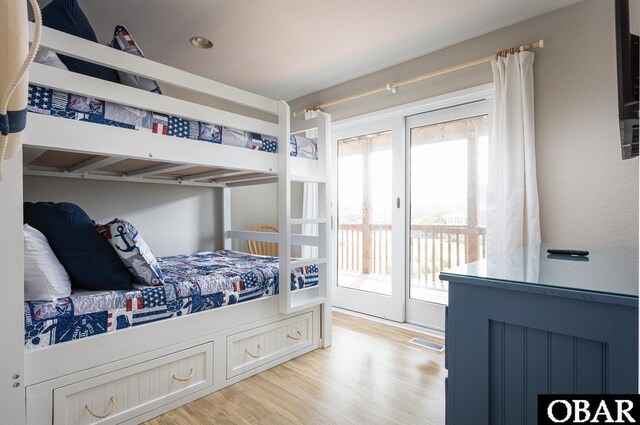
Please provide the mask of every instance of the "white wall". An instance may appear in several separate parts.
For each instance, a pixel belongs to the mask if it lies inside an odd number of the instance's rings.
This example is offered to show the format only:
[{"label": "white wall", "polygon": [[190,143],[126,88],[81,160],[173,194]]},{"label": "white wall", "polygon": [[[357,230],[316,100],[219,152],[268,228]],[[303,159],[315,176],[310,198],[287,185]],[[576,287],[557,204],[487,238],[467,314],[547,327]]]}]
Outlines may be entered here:
[{"label": "white wall", "polygon": [[100,223],[105,223],[116,217],[121,217],[132,223],[139,231],[156,256],[183,254],[222,248],[222,219],[220,206],[222,201],[220,189],[135,183],[127,183],[58,178],[24,176],[24,201],[34,201],[72,202],[83,208],[92,219]]},{"label": "white wall", "polygon": [[[544,39],[546,48],[537,51],[534,63],[537,167],[541,214],[542,239],[546,242],[567,243],[577,247],[589,245],[613,245],[638,246],[638,158],[622,161],[619,138],[615,49],[614,1],[586,0],[580,3],[491,33],[289,102],[292,110],[297,110],[431,71],[488,55],[505,48]],[[485,64],[400,88],[398,94],[382,93],[326,109],[334,121],[474,86],[492,81],[491,66]]]}]

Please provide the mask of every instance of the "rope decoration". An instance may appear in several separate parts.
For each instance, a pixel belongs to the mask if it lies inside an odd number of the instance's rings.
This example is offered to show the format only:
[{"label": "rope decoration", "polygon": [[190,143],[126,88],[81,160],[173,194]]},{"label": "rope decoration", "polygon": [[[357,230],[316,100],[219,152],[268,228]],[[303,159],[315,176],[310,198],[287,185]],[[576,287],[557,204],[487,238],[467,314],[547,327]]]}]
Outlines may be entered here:
[{"label": "rope decoration", "polygon": [[102,414],[95,413],[89,405],[85,405],[85,409],[94,417],[99,419],[103,419],[108,417],[112,415],[116,410],[116,400],[115,396],[110,397],[111,409],[108,413]]},{"label": "rope decoration", "polygon": [[302,335],[300,331],[297,331],[296,336],[297,337],[292,336],[288,334],[286,336],[291,339],[294,340],[298,341],[299,340],[302,338]]},{"label": "rope decoration", "polygon": [[247,349],[245,349],[245,353],[252,357],[253,358],[257,358],[255,359],[262,357],[263,353],[260,344],[258,344],[257,347],[257,354],[253,354]]},{"label": "rope decoration", "polygon": [[173,376],[172,374],[172,379],[173,379],[180,382],[185,382],[191,380],[194,376],[194,370],[195,369],[191,368],[188,376],[184,377],[180,377],[174,374]]},{"label": "rope decoration", "polygon": [[9,122],[7,110],[9,101],[19,84],[23,76],[28,70],[36,55],[40,44],[42,25],[42,21],[40,7],[36,0],[28,0],[33,10],[35,19],[35,29],[34,38],[27,56],[21,66],[19,71],[0,99],[0,110],[2,133],[0,137],[0,182],[2,179],[2,163],[6,153],[9,137]]}]

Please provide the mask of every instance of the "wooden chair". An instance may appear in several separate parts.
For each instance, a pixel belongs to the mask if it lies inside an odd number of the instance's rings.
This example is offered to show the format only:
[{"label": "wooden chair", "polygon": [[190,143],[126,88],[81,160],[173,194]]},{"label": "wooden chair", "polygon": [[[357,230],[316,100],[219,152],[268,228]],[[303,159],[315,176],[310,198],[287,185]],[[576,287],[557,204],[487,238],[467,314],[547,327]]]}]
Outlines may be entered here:
[{"label": "wooden chair", "polygon": [[[254,255],[279,256],[278,244],[273,242],[253,241],[247,241],[249,252]],[[253,231],[278,233],[279,232],[278,228],[273,226],[267,225],[260,225],[250,229]]]}]

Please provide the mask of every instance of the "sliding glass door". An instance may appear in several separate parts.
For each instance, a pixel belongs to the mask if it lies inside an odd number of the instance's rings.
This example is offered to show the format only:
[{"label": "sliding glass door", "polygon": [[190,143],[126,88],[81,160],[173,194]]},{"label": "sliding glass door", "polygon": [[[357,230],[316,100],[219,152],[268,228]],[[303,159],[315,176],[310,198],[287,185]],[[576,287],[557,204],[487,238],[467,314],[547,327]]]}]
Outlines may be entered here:
[{"label": "sliding glass door", "polygon": [[394,201],[403,192],[403,157],[402,120],[395,120],[360,126],[336,135],[337,151],[337,189],[338,211],[337,284],[334,290],[334,305],[344,308],[397,321],[403,321],[404,274],[403,253],[403,206]]},{"label": "sliding glass door", "polygon": [[408,117],[406,121],[406,130],[408,146],[407,172],[409,207],[406,245],[408,254],[407,281],[407,321],[413,323],[438,329],[444,329],[444,316],[443,311],[448,299],[447,283],[439,279],[440,271],[484,258],[485,253],[487,161],[488,147],[489,119],[486,102],[481,102]]},{"label": "sliding glass door", "polygon": [[335,175],[337,198],[337,269],[333,297],[334,306],[387,319],[443,330],[448,293],[447,283],[438,279],[441,270],[483,258],[485,254],[485,233],[487,164],[490,101],[476,100],[459,106],[445,107],[432,112],[416,114],[389,114],[390,118],[379,119],[334,130],[334,140],[336,144]]}]

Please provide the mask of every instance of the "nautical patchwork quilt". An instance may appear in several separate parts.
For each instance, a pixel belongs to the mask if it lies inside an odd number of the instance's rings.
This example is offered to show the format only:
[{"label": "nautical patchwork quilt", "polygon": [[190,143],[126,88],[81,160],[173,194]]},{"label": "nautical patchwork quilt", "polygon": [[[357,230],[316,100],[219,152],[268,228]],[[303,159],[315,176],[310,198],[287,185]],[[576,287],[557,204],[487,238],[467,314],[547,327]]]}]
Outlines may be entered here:
[{"label": "nautical patchwork quilt", "polygon": [[[274,153],[278,152],[278,142],[276,138],[226,127],[214,124],[188,120],[177,116],[167,115],[122,105],[98,99],[81,96],[38,86],[30,85],[27,108],[29,112],[54,116],[75,120],[86,121],[99,124],[155,133],[199,141],[226,145]],[[317,145],[315,141],[298,135],[290,135],[290,155],[293,156],[317,160]]]},{"label": "nautical patchwork quilt", "polygon": [[[203,252],[195,254],[157,258],[166,280],[164,286],[135,286],[134,290],[122,291],[76,291],[69,297],[60,298],[53,302],[37,301],[24,303],[25,329],[25,350],[30,350],[128,328],[169,318],[177,317],[258,298],[277,294],[279,286],[278,258],[252,255],[236,251],[222,250],[213,252]],[[311,265],[292,270],[289,282],[292,290],[318,285],[318,266]]]}]

